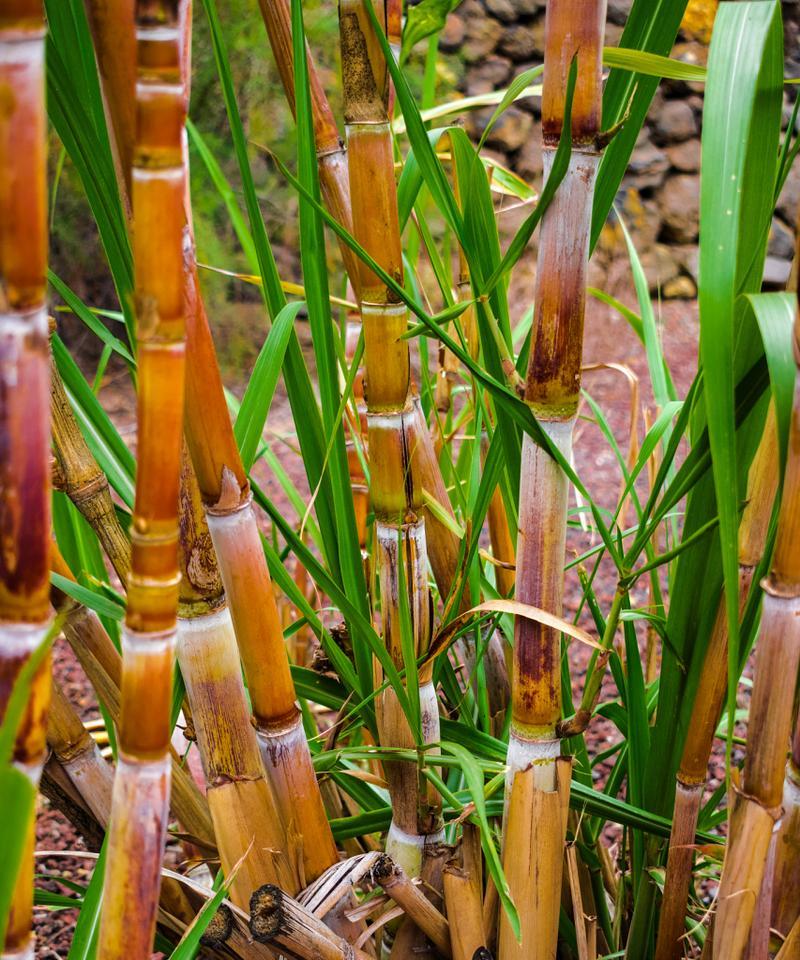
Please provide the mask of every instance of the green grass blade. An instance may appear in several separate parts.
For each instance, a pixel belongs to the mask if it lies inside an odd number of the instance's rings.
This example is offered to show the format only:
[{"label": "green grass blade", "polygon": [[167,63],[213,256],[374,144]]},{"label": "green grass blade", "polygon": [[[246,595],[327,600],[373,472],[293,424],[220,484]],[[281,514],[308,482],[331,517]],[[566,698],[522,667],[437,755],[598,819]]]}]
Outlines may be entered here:
[{"label": "green grass blade", "polygon": [[759,238],[770,221],[777,164],[782,102],[782,34],[779,3],[722,3],[717,16],[709,58],[702,143],[702,168],[714,171],[714,177],[702,179],[700,205],[700,350],[706,386],[704,393],[717,504],[729,634],[729,710],[734,710],[736,679],[734,665],[738,663],[738,536],[740,491],[737,479],[741,450],[737,449],[734,409],[735,300],[750,268],[753,247],[745,242],[745,236]]},{"label": "green grass blade", "polygon": [[247,386],[234,427],[234,431],[245,469],[249,471],[253,464],[262,436],[272,399],[281,371],[287,346],[297,315],[305,305],[302,301],[288,304],[280,310],[271,327],[260,351]]}]

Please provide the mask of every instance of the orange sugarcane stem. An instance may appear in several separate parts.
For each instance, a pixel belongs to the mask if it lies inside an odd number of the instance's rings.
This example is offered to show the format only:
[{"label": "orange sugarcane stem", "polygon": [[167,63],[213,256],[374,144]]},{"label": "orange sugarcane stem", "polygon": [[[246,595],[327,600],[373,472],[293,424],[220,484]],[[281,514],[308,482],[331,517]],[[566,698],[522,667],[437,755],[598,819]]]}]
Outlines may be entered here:
[{"label": "orange sugarcane stem", "polygon": [[178,500],[183,422],[185,335],[183,288],[184,207],[185,184],[182,145],[185,105],[181,66],[183,39],[179,0],[138,0],[136,7],[136,134],[131,182],[134,227],[135,301],[138,342],[138,457],[134,513],[131,529],[132,551],[123,650],[119,755],[113,793],[107,866],[98,947],[100,960],[124,957],[145,960],[151,953],[159,898],[161,868],[169,809],[172,681],[180,575],[178,563]]}]

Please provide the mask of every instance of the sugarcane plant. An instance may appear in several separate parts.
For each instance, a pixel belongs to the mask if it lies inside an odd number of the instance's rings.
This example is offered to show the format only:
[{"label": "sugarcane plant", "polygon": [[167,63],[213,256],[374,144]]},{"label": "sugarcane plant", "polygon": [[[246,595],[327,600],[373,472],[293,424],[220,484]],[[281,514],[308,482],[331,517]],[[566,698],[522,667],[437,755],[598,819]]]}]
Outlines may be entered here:
[{"label": "sugarcane plant", "polygon": [[[5,102],[0,123],[0,341],[0,511],[3,545],[0,567],[0,713],[11,726],[3,744],[3,792],[16,797],[15,819],[4,828],[17,832],[8,861],[7,891],[0,927],[3,958],[29,958],[34,956],[32,929],[35,823],[33,800],[46,754],[47,717],[50,695],[49,633],[51,616],[49,601],[50,505],[48,343],[46,280],[48,247],[46,170],[45,33],[42,4],[34,0],[6,5],[0,13],[0,80]],[[24,677],[28,699],[15,704],[13,688]],[[15,769],[6,768],[13,758]]]},{"label": "sugarcane plant", "polygon": [[[800,941],[796,591],[796,294],[760,291],[772,214],[800,147],[794,112],[783,125],[782,27],[778,0],[719,4],[706,66],[670,57],[686,0],[634,0],[618,48],[604,48],[604,0],[547,0],[543,59],[492,96],[458,99],[436,64],[447,13],[439,4],[341,0],[323,27],[336,33],[336,69],[302,0],[264,0],[249,8],[208,0],[8,0],[0,9],[0,813],[0,929],[4,958],[32,957],[38,907],[78,907],[75,955],[360,958],[479,960],[794,956]],[[658,317],[633,237],[612,206],[661,77],[703,91],[698,370],[671,371]],[[47,218],[58,231],[73,180],[80,180],[114,286],[108,300],[83,302],[61,257],[47,274]],[[41,773],[42,799],[68,817],[90,850],[91,882],[58,895],[34,881],[35,795]],[[264,340],[252,370],[227,373],[214,336],[224,304],[207,280],[221,269],[231,290],[254,284],[264,312]],[[507,108],[540,97],[543,171],[538,191],[484,149]],[[258,141],[240,74],[244,34],[248,55],[270,61],[297,144]],[[641,340],[641,358],[591,356],[582,332],[598,310],[610,311]],[[619,243],[633,284],[620,300],[588,285],[592,251]],[[623,371],[631,384],[626,447],[585,369]],[[99,713],[90,723],[64,676],[61,651],[71,649]],[[135,446],[107,402],[111,380],[136,409]],[[236,243],[205,249],[210,207],[228,215]],[[277,256],[272,243],[297,210],[299,248]],[[613,483],[597,487],[594,434],[615,463]],[[97,369],[74,336],[75,324],[102,344]],[[487,107],[476,144],[458,118]],[[225,109],[203,113],[197,72]],[[725,764],[725,782],[708,785],[709,763]]]},{"label": "sugarcane plant", "polygon": [[176,620],[180,574],[178,564],[178,510],[185,356],[185,327],[183,293],[183,204],[185,189],[182,144],[185,106],[181,68],[184,23],[178,2],[140,2],[136,5],[136,137],[132,155],[131,196],[135,228],[134,254],[138,381],[136,498],[131,529],[131,566],[126,581],[127,602],[125,626],[122,633],[123,668],[120,695],[119,751],[114,783],[98,952],[101,957],[148,955],[153,940],[169,807],[170,778],[171,692],[177,627]]}]

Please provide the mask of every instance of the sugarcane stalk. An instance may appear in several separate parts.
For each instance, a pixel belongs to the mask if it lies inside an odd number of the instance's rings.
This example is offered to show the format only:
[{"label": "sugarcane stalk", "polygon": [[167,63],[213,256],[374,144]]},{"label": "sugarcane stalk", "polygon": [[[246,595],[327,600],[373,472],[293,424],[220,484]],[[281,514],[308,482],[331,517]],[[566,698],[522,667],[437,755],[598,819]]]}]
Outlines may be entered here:
[{"label": "sugarcane stalk", "polygon": [[[796,381],[784,481],[772,567],[762,584],[764,592],[762,618],[756,647],[753,686],[749,717],[747,744],[741,788],[736,783],[730,822],[730,834],[720,886],[713,947],[714,960],[739,960],[747,944],[758,892],[763,881],[771,837],[781,813],[787,748],[791,727],[795,689],[800,663],[800,462],[800,377]],[[800,357],[800,323],[795,319],[795,358]]]},{"label": "sugarcane stalk", "polygon": [[111,796],[113,781],[113,768],[104,760],[96,743],[83,724],[58,684],[54,682],[52,686],[52,695],[47,727],[47,743],[76,790],[100,825],[107,826],[111,807]]},{"label": "sugarcane stalk", "polygon": [[788,937],[800,914],[800,712],[796,718],[791,752],[786,765],[782,801],[783,813],[775,845],[774,884],[771,917],[771,925],[782,937]]},{"label": "sugarcane stalk", "polygon": [[[4,90],[0,124],[0,527],[3,531],[3,548],[0,552],[0,721],[4,716],[14,683],[29,659],[45,639],[49,626],[49,546],[50,540],[49,387],[48,328],[46,311],[47,221],[45,78],[45,27],[41,0],[16,0],[0,8],[0,89]],[[46,754],[46,720],[50,695],[50,662],[46,656],[35,672],[25,713],[17,731],[12,760],[36,787]],[[0,945],[3,958],[33,958],[34,946],[32,931],[34,817],[24,826],[27,836],[26,850],[16,879],[4,945]]]},{"label": "sugarcane stalk", "polygon": [[[413,452],[412,466],[414,483],[420,487],[425,495],[435,500],[438,506],[456,519],[425,420],[419,396],[412,398],[413,416]],[[424,499],[422,511],[424,517],[429,560],[441,597],[446,598],[455,584],[458,572],[461,543],[453,529],[425,505]],[[495,630],[490,638],[484,663],[491,715],[501,721],[509,702],[510,687],[503,640]],[[475,645],[464,643],[466,667],[472,674],[475,664]],[[469,591],[463,590],[457,612],[464,613],[471,607]]]},{"label": "sugarcane stalk", "polygon": [[90,450],[78,425],[59,373],[54,363],[51,372],[51,400],[53,447],[63,484],[63,489],[96,533],[104,551],[124,587],[130,568],[131,548],[130,543],[117,518],[108,481]]},{"label": "sugarcane stalk", "polygon": [[[578,61],[572,109],[572,150],[565,178],[543,217],[534,294],[535,307],[530,362],[523,397],[547,435],[568,461],[571,455],[573,428],[578,409],[592,197],[599,156],[601,61],[605,12],[604,0],[551,0],[546,11],[542,110],[544,175],[548,176],[562,131],[568,75],[574,58]],[[536,876],[541,869],[560,891],[564,826],[558,814],[556,763],[561,748],[557,730],[562,708],[560,632],[519,616],[515,624],[511,727],[508,754],[506,850],[529,865]],[[557,462],[527,434],[523,439],[517,548],[516,599],[559,615],[562,611],[568,482]],[[511,887],[522,921],[522,949],[528,957],[553,958],[556,947],[559,902],[543,881],[531,884],[523,876]],[[533,846],[511,845],[515,811],[529,810],[535,821],[523,833]],[[508,924],[501,926],[501,959],[506,960],[520,950],[504,932]],[[515,801],[516,790],[522,790],[524,800]]]},{"label": "sugarcane stalk", "polygon": [[183,417],[185,338],[183,288],[184,170],[182,152],[185,107],[181,68],[182,37],[179,0],[136,0],[136,141],[133,154],[132,189],[138,354],[138,458],[134,514],[131,528],[132,556],[127,585],[127,611],[122,636],[123,662],[118,760],[114,786],[98,950],[101,960],[119,957],[144,958],[151,954],[158,907],[160,875],[169,811],[172,682],[180,574],[178,564],[178,495]]},{"label": "sugarcane stalk", "polygon": [[370,876],[398,906],[402,907],[407,917],[426,934],[439,952],[446,958],[452,957],[450,925],[447,919],[412,881],[402,868],[393,862],[389,856],[385,855],[374,864]]},{"label": "sugarcane stalk", "polygon": [[[407,328],[407,309],[366,265],[359,263],[359,292],[365,347],[365,387],[371,472],[371,500],[374,512],[377,564],[380,587],[382,629],[385,645],[398,667],[403,665],[401,604],[407,607],[413,648],[417,657],[427,652],[431,629],[427,575],[427,551],[421,492],[412,468],[415,448],[414,411],[410,396],[410,359],[407,341],[400,339]],[[339,5],[344,105],[347,134],[354,237],[385,270],[401,281],[403,272],[391,135],[388,117],[388,74],[380,44],[366,9],[359,0],[345,0]],[[415,764],[387,762],[385,766],[392,799],[393,817],[386,850],[411,876],[420,875],[426,844],[441,838],[441,798],[420,781]],[[415,746],[415,739],[394,690],[388,686],[376,703],[381,743],[390,746]],[[425,743],[439,740],[438,705],[429,667],[421,672],[419,691],[422,736]],[[375,8],[385,24],[386,9],[380,2]]]},{"label": "sugarcane stalk", "polygon": [[[694,854],[693,844],[707,776],[708,762],[727,691],[728,641],[727,614],[723,595],[719,603],[700,677],[682,756],[676,776],[676,792],[657,942],[656,960],[670,960],[681,955],[687,904]],[[774,407],[770,406],[762,437],[748,474],[747,502],[741,518],[739,533],[739,608],[741,613],[747,600],[756,567],[762,557],[777,487],[779,466]]]},{"label": "sugarcane stalk", "polygon": [[136,0],[84,0],[101,76],[104,105],[111,138],[112,152],[124,210],[130,217],[131,177],[136,129],[136,106],[133,95],[136,78],[136,43],[132,27],[135,15]]},{"label": "sugarcane stalk", "polygon": [[230,896],[234,903],[245,909],[253,891],[266,882],[277,882],[293,893],[300,888],[293,848],[287,848],[282,825],[270,787],[266,781],[255,731],[251,724],[233,629],[199,493],[188,459],[184,456],[181,481],[180,537],[181,579],[177,655],[187,692],[207,784],[207,796],[223,872],[230,877],[234,866],[244,857],[231,883]]},{"label": "sugarcane stalk", "polygon": [[[244,669],[262,759],[287,836],[302,837],[303,877],[308,883],[338,859],[336,848],[329,828],[298,709],[272,585],[253,509],[249,484],[232,429],[210,327],[201,294],[191,226],[189,187],[185,195],[184,279],[187,360],[185,394],[186,412],[185,433],[202,498]],[[106,72],[103,77],[105,89],[124,81],[124,71]],[[113,37],[113,30],[96,36],[98,43]],[[110,105],[121,97],[118,93],[107,98]],[[183,164],[188,163],[188,152],[184,149]],[[102,68],[107,52],[98,58]]]},{"label": "sugarcane stalk", "polygon": [[[335,219],[352,234],[352,221],[346,148],[340,137],[336,121],[313,61],[311,54],[307,53],[308,74],[320,188],[325,205]],[[259,0],[259,5],[288,104],[294,114],[296,109],[290,3],[286,0]],[[358,258],[347,244],[340,242],[339,247],[346,270],[355,288],[358,281]]]},{"label": "sugarcane stalk", "polygon": [[483,926],[482,905],[482,887],[479,873],[477,877],[464,863],[449,863],[444,867],[443,876],[444,896],[449,926],[453,960],[472,960],[477,950],[486,945],[486,937]]},{"label": "sugarcane stalk", "polygon": [[[332,216],[353,234],[353,209],[348,156],[340,138],[331,107],[314,69],[313,60],[309,54],[308,63],[312,111],[318,156],[320,185],[324,202]],[[295,110],[290,11],[287,0],[259,0],[272,48],[290,107]],[[432,567],[441,593],[446,596],[455,577],[457,567],[458,547],[452,550],[452,531],[423,506],[423,512],[428,528],[427,539]],[[436,478],[434,486],[445,489],[431,436],[423,417],[417,428],[415,447],[420,456],[412,458],[412,470],[421,474],[413,480],[420,489],[425,486],[423,472]],[[357,297],[363,279],[364,267],[346,244],[341,244],[342,256],[349,279]],[[363,474],[354,451],[349,451],[349,457],[358,517],[364,516],[359,509],[365,502],[360,498]],[[387,35],[390,41],[399,46],[402,4],[389,5],[387,20],[392,22]],[[477,334],[473,308],[468,308],[462,320],[473,356],[477,355]],[[472,296],[465,262],[459,282],[460,296]],[[348,340],[354,346],[359,330],[353,323],[348,323]],[[390,104],[393,98],[393,88],[387,76],[387,117],[391,115]],[[439,501],[451,509],[447,495]],[[421,410],[415,408],[415,417],[419,417]],[[353,393],[358,399],[358,384]]]}]

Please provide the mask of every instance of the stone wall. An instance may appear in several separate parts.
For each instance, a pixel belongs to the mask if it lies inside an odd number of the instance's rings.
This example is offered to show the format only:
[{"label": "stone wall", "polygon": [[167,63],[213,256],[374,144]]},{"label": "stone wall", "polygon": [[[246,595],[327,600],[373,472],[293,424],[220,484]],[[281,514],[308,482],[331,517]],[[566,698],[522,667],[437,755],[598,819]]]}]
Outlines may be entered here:
[{"label": "stone wall", "polygon": [[[633,154],[616,203],[635,239],[652,291],[666,298],[692,298],[696,293],[700,149],[703,84],[662,81]],[[517,74],[543,61],[545,0],[464,0],[449,17],[440,39],[440,49],[457,59],[461,93],[470,97],[506,87]],[[541,136],[538,98],[527,98],[510,107],[487,137],[488,152],[526,179],[538,185],[541,175]],[[782,286],[787,280],[794,251],[794,229],[800,201],[800,163],[795,165],[780,200],[771,233],[765,281],[768,286]],[[716,0],[691,0],[672,57],[705,65]],[[787,76],[800,76],[800,0],[783,3]],[[609,0],[606,45],[618,44],[632,0]],[[625,250],[618,230],[610,223],[601,241],[600,257],[608,259]],[[493,109],[489,108],[466,115],[466,130],[477,139],[483,132]],[[790,117],[790,92],[785,96],[785,124]]]}]

